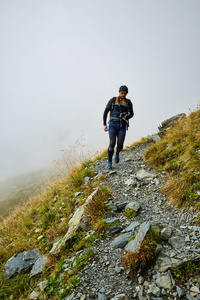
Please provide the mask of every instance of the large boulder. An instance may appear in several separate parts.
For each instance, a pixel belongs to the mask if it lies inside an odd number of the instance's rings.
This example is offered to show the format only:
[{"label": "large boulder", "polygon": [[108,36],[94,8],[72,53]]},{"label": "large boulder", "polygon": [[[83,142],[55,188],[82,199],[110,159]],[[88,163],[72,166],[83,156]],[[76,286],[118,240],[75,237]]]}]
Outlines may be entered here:
[{"label": "large boulder", "polygon": [[177,123],[184,117],[187,115],[185,113],[181,113],[179,114],[178,114],[170,118],[165,120],[160,124],[158,128],[159,130],[159,134],[162,135],[171,127]]},{"label": "large boulder", "polygon": [[40,273],[43,271],[45,264],[46,266],[47,259],[45,256],[41,256],[38,250],[34,249],[26,251],[25,251],[11,257],[7,262],[4,267],[4,274],[8,279],[12,277],[13,275],[21,273],[22,271],[26,271],[31,270],[31,277]]}]

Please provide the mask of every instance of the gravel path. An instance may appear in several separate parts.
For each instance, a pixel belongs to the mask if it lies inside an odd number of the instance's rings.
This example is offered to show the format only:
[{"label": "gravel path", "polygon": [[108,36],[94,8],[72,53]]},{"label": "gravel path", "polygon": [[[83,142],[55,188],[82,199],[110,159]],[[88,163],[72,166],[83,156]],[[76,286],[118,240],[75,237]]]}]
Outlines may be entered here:
[{"label": "gravel path", "polygon": [[[112,299],[181,299],[200,299],[199,295],[200,281],[198,278],[188,282],[176,282],[170,276],[171,284],[162,283],[163,277],[166,281],[171,274],[166,265],[166,261],[162,257],[160,265],[158,262],[148,270],[145,275],[138,274],[134,277],[122,266],[122,256],[125,251],[123,247],[112,248],[112,242],[118,237],[128,232],[127,227],[134,221],[125,217],[124,212],[121,208],[132,201],[138,202],[141,206],[137,216],[133,219],[139,223],[150,222],[150,224],[158,224],[171,233],[171,238],[166,242],[162,242],[160,246],[161,250],[161,255],[168,259],[172,263],[176,261],[182,261],[197,260],[199,248],[200,227],[195,225],[196,216],[193,207],[187,210],[175,208],[168,204],[168,200],[165,195],[161,192],[161,188],[167,178],[165,173],[157,173],[154,169],[149,167],[143,159],[143,157],[148,145],[142,144],[133,149],[129,149],[120,153],[120,162],[114,165],[111,171],[107,170],[107,162],[104,160],[96,161],[95,166],[98,173],[106,176],[106,183],[113,192],[114,197],[108,203],[112,209],[114,216],[119,222],[118,228],[119,232],[110,234],[104,239],[98,240],[93,248],[96,254],[95,258],[87,263],[80,277],[81,283],[71,296],[71,299],[97,299],[101,300]],[[150,173],[149,177],[143,178],[138,176],[140,170]],[[129,233],[132,235],[136,234],[139,227],[137,226]],[[103,180],[101,184],[105,184]]]}]

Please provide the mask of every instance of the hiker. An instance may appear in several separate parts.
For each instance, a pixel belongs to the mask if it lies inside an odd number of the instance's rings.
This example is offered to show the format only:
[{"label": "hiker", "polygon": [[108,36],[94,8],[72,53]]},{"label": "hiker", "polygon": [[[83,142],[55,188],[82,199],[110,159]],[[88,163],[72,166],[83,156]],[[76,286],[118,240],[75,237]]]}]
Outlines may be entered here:
[{"label": "hiker", "polygon": [[[104,131],[109,133],[109,138],[110,140],[108,150],[108,168],[111,169],[112,167],[112,159],[117,138],[117,145],[115,157],[115,162],[118,163],[119,161],[119,153],[123,148],[126,132],[128,128],[129,124],[129,119],[133,117],[134,114],[131,100],[127,99],[126,96],[128,93],[128,89],[126,85],[119,87],[119,96],[113,98],[109,100],[104,111],[103,118]],[[106,121],[108,112],[110,112],[110,116],[109,127],[107,125]]]}]

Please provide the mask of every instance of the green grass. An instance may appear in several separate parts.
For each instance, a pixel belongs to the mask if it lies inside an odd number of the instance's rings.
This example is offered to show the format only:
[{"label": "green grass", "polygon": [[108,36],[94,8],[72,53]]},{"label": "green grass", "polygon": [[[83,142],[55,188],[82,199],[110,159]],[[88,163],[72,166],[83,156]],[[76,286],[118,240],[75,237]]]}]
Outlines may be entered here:
[{"label": "green grass", "polygon": [[125,211],[125,213],[124,213],[127,218],[132,219],[136,217],[137,215],[137,213],[132,209],[126,208]]},{"label": "green grass", "polygon": [[183,206],[188,207],[192,205],[198,205],[200,198],[198,191],[200,191],[200,109],[195,110],[197,111],[191,112],[189,116],[185,117],[178,123],[168,130],[159,142],[149,147],[145,155],[146,160],[155,167],[166,171],[168,175],[168,179],[162,190],[169,196],[171,203],[172,203],[178,206]]},{"label": "green grass", "polygon": [[[24,206],[16,208],[13,214],[3,220],[0,224],[0,271],[2,274],[4,265],[8,259],[16,253],[35,248],[48,257],[48,263],[43,274],[35,280],[34,284],[30,288],[30,281],[29,274],[21,274],[12,279],[8,280],[1,275],[0,282],[0,299],[28,299],[31,291],[35,290],[40,292],[37,283],[45,279],[49,280],[44,292],[46,298],[53,299],[62,299],[70,294],[73,288],[79,284],[79,280],[78,275],[89,258],[93,257],[94,253],[89,249],[101,235],[98,231],[98,224],[104,217],[104,213],[108,209],[105,203],[112,193],[105,187],[100,186],[97,178],[86,183],[84,179],[87,176],[91,178],[96,176],[95,170],[91,161],[87,161],[74,168],[63,178],[50,186],[41,194],[30,199]],[[96,227],[96,232],[87,237],[84,231],[78,233],[75,237],[72,247],[68,249],[61,249],[60,253],[55,257],[49,254],[55,240],[64,236],[68,228],[68,223],[71,216],[78,206],[82,205],[88,197],[98,186],[101,192],[101,194],[95,197],[88,208],[88,212],[91,216],[92,221],[88,230],[90,230]],[[84,248],[84,254],[76,258],[76,266],[69,274],[63,271],[63,259],[70,258],[73,254]],[[79,196],[75,198],[75,192],[82,192]],[[64,276],[60,278],[62,272]]]}]

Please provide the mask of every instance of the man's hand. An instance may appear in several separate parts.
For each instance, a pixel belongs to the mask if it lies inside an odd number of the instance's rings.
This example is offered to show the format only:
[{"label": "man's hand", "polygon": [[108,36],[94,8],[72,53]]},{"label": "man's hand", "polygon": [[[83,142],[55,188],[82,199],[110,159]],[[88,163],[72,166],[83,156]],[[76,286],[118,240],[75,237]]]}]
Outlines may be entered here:
[{"label": "man's hand", "polygon": [[105,126],[103,127],[105,132],[109,131],[108,130],[108,129],[107,125],[103,125]]}]

